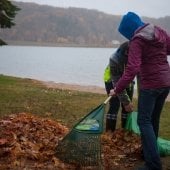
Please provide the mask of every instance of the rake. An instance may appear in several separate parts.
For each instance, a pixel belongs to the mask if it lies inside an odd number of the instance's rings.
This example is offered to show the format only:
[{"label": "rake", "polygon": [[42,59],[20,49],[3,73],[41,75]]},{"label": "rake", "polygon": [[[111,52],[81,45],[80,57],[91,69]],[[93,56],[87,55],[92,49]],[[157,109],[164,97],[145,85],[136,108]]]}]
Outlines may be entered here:
[{"label": "rake", "polygon": [[101,134],[103,133],[104,129],[104,119],[105,107],[108,101],[110,100],[111,96],[109,96],[104,102],[94,109],[73,126],[72,130],[60,141],[56,148],[56,156],[61,160],[66,163],[74,164],[80,166],[100,166],[101,164]]}]

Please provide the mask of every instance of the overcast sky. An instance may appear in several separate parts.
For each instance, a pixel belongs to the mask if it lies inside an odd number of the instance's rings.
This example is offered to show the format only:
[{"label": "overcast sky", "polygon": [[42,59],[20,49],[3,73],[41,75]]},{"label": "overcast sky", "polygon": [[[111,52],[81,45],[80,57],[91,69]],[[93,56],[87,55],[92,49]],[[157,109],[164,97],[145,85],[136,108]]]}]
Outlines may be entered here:
[{"label": "overcast sky", "polygon": [[122,15],[128,12],[128,11],[132,11],[137,13],[141,16],[144,16],[157,18],[166,16],[170,16],[170,0],[16,0],[14,1],[30,2],[34,2],[40,4],[46,4],[51,6],[66,7],[64,8],[71,7],[79,7],[91,9],[96,9],[103,12],[116,15]]}]

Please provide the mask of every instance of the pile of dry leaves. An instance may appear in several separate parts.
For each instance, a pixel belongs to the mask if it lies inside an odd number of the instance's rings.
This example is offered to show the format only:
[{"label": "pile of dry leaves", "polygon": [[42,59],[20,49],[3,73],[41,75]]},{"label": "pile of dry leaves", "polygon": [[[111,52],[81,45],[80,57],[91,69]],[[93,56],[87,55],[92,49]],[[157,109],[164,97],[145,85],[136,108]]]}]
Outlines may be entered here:
[{"label": "pile of dry leaves", "polygon": [[[68,129],[64,126],[57,122],[49,119],[41,118],[31,114],[25,113],[18,114],[14,114],[0,120],[0,169],[13,169],[11,170],[26,169],[30,170],[39,169],[49,170],[58,169],[63,170],[72,169],[76,168],[72,165],[66,164],[60,161],[55,155],[55,149],[61,139],[68,133]],[[139,137],[134,134],[119,129],[112,133],[102,134],[102,154],[104,169],[106,170],[112,169],[111,167],[127,168],[133,166],[135,162],[140,159],[140,150],[141,146]]]},{"label": "pile of dry leaves", "polygon": [[141,160],[141,146],[140,137],[137,135],[131,132],[126,131],[122,129],[118,129],[112,133],[106,133],[102,135],[102,148],[103,156],[104,166],[106,170],[118,169],[122,170],[125,169],[127,170],[134,166],[137,161]]}]

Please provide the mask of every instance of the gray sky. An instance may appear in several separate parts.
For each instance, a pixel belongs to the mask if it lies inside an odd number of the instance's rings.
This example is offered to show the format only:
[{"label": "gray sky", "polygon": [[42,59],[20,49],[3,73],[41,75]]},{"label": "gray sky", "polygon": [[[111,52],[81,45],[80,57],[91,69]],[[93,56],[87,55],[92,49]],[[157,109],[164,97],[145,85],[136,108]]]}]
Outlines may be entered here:
[{"label": "gray sky", "polygon": [[46,4],[51,6],[66,7],[64,8],[71,7],[78,7],[92,9],[96,9],[103,12],[116,15],[122,15],[128,12],[128,11],[132,11],[137,13],[141,16],[144,16],[157,18],[166,16],[170,16],[170,0],[16,0],[14,1],[30,2],[34,2],[40,4]]}]

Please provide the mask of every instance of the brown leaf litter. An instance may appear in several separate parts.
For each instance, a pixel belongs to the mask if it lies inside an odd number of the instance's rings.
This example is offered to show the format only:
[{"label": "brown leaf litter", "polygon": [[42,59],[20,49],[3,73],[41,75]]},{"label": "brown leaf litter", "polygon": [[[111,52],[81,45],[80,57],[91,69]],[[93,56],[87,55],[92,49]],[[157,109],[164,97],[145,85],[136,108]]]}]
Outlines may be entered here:
[{"label": "brown leaf litter", "polygon": [[[4,169],[15,170],[32,170],[36,169],[47,170],[72,170],[77,168],[74,165],[66,164],[59,160],[55,155],[55,148],[57,147],[58,143],[69,131],[69,129],[60,123],[56,121],[50,119],[38,117],[34,115],[27,113],[21,113],[19,114],[13,114],[0,120],[0,170],[6,170]],[[127,170],[134,166],[135,162],[140,159],[141,145],[139,136],[121,129],[117,129],[114,133],[104,133],[101,138],[102,152],[103,170],[120,169],[125,169]]]}]

